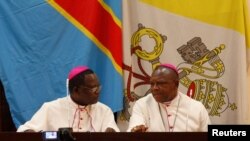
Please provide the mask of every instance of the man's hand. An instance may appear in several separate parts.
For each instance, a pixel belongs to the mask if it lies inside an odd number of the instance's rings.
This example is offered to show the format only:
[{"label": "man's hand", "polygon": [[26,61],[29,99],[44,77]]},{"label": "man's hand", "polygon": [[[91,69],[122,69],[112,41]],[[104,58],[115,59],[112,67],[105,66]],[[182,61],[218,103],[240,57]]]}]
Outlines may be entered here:
[{"label": "man's hand", "polygon": [[149,127],[147,127],[144,125],[137,125],[139,126],[135,126],[135,127],[131,129],[131,132],[146,132],[148,128]]},{"label": "man's hand", "polygon": [[109,128],[106,128],[105,132],[116,132],[113,128],[107,127]]},{"label": "man's hand", "polygon": [[35,131],[31,129],[28,129],[23,132],[35,132]]}]

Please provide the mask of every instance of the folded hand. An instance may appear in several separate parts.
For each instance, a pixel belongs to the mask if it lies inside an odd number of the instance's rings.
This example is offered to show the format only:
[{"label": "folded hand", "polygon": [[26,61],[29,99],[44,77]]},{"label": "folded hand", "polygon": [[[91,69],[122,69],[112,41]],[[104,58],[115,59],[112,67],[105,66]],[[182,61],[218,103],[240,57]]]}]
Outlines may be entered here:
[{"label": "folded hand", "polygon": [[131,132],[146,132],[148,128],[149,127],[147,127],[144,125],[137,125],[139,126],[135,126],[135,127],[131,129]]}]

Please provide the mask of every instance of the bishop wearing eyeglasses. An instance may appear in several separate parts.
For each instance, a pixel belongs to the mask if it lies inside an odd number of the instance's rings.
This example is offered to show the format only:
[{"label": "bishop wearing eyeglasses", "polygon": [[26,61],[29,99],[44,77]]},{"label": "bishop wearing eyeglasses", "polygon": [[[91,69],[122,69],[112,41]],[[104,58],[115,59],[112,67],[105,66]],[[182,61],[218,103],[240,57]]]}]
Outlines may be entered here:
[{"label": "bishop wearing eyeglasses", "polygon": [[52,131],[58,131],[59,128],[65,128],[67,127],[72,128],[73,132],[119,132],[119,129],[116,124],[113,113],[109,107],[102,103],[98,101],[98,99],[101,88],[97,75],[89,68],[85,66],[77,66],[71,70],[68,76],[67,83],[68,94],[69,93],[66,97],[60,98],[50,102],[45,102],[37,112],[33,116],[31,119],[17,129],[17,132],[29,132]]}]

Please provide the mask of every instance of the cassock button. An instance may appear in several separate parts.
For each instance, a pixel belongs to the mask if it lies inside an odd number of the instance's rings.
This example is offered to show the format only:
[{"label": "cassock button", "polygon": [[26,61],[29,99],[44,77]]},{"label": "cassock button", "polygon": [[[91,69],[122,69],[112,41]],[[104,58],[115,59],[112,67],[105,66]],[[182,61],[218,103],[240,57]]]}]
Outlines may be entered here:
[{"label": "cassock button", "polygon": [[80,118],[80,120],[83,120],[83,118]]},{"label": "cassock button", "polygon": [[172,126],[168,127],[171,129],[174,127]]},{"label": "cassock button", "polygon": [[168,117],[172,116],[170,115],[169,113]]}]

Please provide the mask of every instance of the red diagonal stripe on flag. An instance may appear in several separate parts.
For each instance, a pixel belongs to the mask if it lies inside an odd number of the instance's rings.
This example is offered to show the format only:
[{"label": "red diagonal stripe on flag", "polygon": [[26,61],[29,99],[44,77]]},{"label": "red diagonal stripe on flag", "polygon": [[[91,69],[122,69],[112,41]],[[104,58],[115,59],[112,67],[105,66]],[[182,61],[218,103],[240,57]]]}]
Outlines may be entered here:
[{"label": "red diagonal stripe on flag", "polygon": [[111,53],[113,57],[117,64],[121,67],[122,65],[122,44],[121,29],[114,21],[112,17],[101,5],[97,0],[55,0],[56,3],[62,7],[65,11],[86,28],[108,49]]}]

